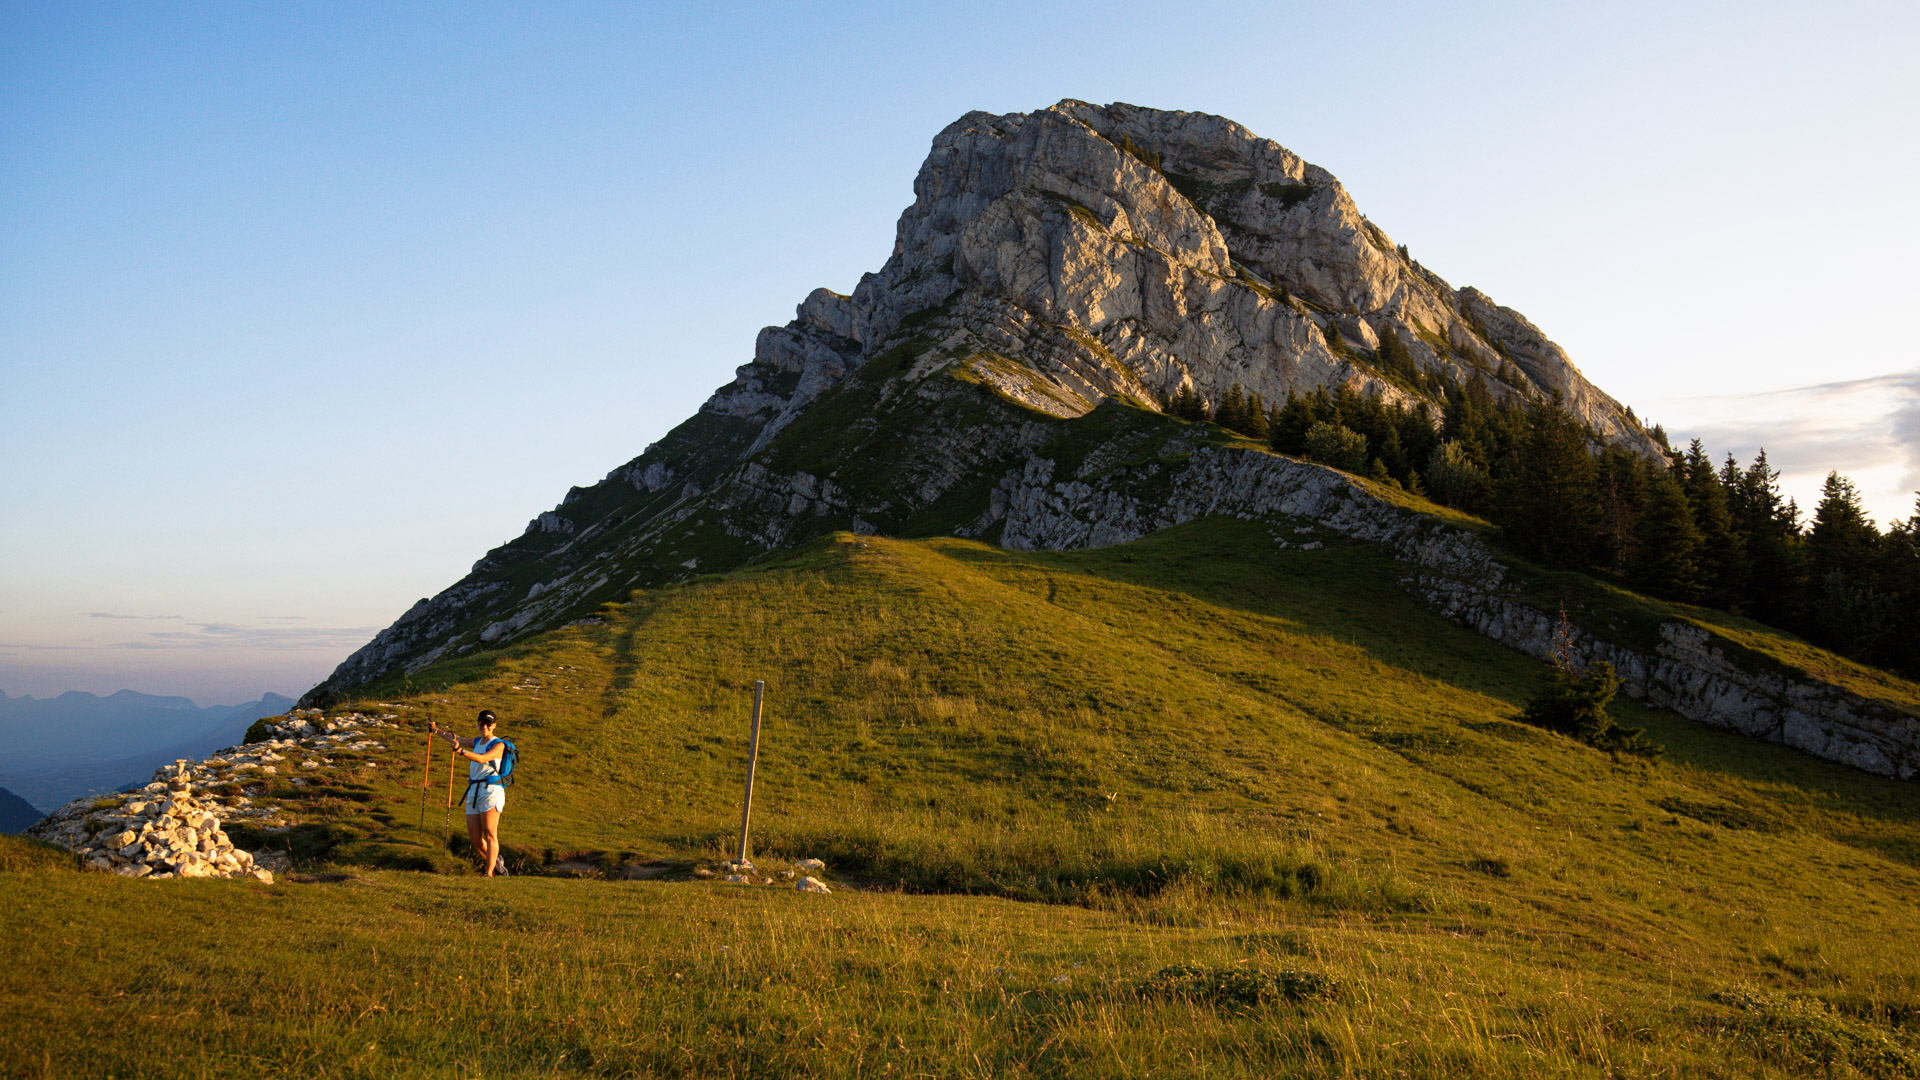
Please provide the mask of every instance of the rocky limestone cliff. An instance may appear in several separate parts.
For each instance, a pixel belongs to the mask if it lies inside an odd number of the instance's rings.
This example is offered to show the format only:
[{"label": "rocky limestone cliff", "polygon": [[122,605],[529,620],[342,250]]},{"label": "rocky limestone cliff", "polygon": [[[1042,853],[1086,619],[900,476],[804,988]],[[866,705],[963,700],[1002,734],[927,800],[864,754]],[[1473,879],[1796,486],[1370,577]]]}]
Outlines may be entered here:
[{"label": "rocky limestone cliff", "polygon": [[[1063,476],[1056,461],[1035,457],[1005,476],[992,514],[1003,545],[1025,550],[1086,548],[1128,542],[1160,529],[1214,514],[1274,522],[1282,533],[1306,532],[1378,544],[1409,568],[1401,583],[1442,614],[1506,646],[1547,661],[1553,659],[1559,618],[1522,598],[1503,555],[1477,533],[1389,500],[1368,484],[1333,469],[1245,449],[1199,446],[1161,481],[1084,464]],[[1617,668],[1627,694],[1714,727],[1782,744],[1872,773],[1904,779],[1920,778],[1920,717],[1771,663],[1696,622],[1674,617],[1657,623],[1657,645],[1637,648],[1574,625],[1569,635],[1575,654],[1585,662],[1605,661]],[[1324,541],[1314,538],[1299,545],[1319,548]]]},{"label": "rocky limestone cliff", "polygon": [[[1340,474],[1250,449],[1229,450],[1220,432],[1156,415],[1181,386],[1215,401],[1236,385],[1268,399],[1336,384],[1407,403],[1431,395],[1441,379],[1484,380],[1495,394],[1554,395],[1603,436],[1650,452],[1653,445],[1622,407],[1586,380],[1532,323],[1473,289],[1455,289],[1414,261],[1361,213],[1332,174],[1218,116],[1066,101],[1033,114],[966,115],[936,136],[887,262],[847,295],[816,289],[788,325],[761,330],[752,359],[690,419],[591,488],[577,488],[438,597],[421,600],[302,700],[315,705],[447,659],[569,623],[638,589],[730,568],[835,529],[902,535],[969,535],[1015,547],[1071,548],[1117,543],[1209,512],[1303,523],[1388,547],[1413,568],[1406,583],[1429,603],[1501,642],[1544,657],[1547,617],[1504,592],[1501,558],[1477,535],[1392,503]],[[1792,673],[1753,673],[1726,662],[1727,649],[1678,622],[1651,652],[1592,637],[1589,651],[1615,660],[1631,692],[1700,719],[1890,775],[1914,774],[1914,718]],[[1398,340],[1416,377],[1380,363],[1384,338]]]}]

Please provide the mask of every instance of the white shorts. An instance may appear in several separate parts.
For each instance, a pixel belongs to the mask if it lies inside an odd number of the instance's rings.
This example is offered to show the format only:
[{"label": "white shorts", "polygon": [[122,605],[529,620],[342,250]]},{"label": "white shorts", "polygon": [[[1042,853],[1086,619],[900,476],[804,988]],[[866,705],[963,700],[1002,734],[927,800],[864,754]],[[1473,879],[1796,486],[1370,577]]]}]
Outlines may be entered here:
[{"label": "white shorts", "polygon": [[467,815],[476,815],[491,811],[503,811],[506,799],[504,787],[496,784],[474,785],[463,798],[463,806]]}]

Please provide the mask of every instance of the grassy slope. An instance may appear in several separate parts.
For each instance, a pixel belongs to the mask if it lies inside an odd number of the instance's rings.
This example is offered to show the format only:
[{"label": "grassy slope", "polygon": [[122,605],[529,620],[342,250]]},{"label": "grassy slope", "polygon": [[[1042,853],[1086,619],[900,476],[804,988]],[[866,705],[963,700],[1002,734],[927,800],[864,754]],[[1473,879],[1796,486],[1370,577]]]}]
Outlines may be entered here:
[{"label": "grassy slope", "polygon": [[[1395,585],[1396,565],[1362,547],[1275,551],[1264,525],[1208,520],[1100,552],[1026,555],[964,542],[833,538],[746,572],[645,595],[589,625],[427,672],[412,688],[444,718],[494,706],[526,756],[505,828],[512,843],[680,859],[718,851],[736,819],[750,681],[766,678],[769,700],[756,804],[757,850],[773,857],[825,856],[842,879],[909,889],[814,898],[697,883],[466,879],[371,871],[355,883],[267,888],[194,882],[154,886],[38,869],[0,875],[0,901],[23,914],[21,961],[0,977],[0,1004],[27,1019],[0,1037],[0,1058],[96,1072],[179,1030],[202,1032],[187,1061],[230,1072],[289,1070],[310,1052],[338,1071],[389,1075],[406,1054],[441,1067],[462,1057],[425,1017],[476,1016],[505,1035],[486,1069],[713,1074],[745,1061],[766,1072],[1099,1075],[1255,1072],[1461,1074],[1901,1074],[1920,1045],[1920,959],[1895,946],[1920,931],[1920,799],[1915,790],[1622,703],[1620,717],[1669,746],[1664,764],[1625,762],[1511,722],[1545,669],[1424,612]],[[1257,1004],[1152,997],[1141,982],[1167,963],[1314,970],[1342,981],[1340,1001]],[[344,858],[419,842],[403,746],[400,754],[314,810],[377,836],[335,849]],[[487,925],[516,931],[481,964],[495,995],[482,1003],[464,986],[456,933]],[[50,1037],[61,1028],[121,1032],[119,1044]],[[258,948],[203,954],[195,944],[245,937]],[[187,938],[157,945],[145,935],[164,924]]]}]

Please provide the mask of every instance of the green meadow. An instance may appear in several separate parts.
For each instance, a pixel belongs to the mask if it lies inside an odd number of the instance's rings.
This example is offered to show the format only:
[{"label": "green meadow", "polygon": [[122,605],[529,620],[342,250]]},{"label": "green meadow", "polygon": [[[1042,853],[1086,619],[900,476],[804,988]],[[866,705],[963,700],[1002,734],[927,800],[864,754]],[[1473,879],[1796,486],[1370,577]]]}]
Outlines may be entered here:
[{"label": "green meadow", "polygon": [[[1614,716],[1667,748],[1658,762],[1614,756],[1516,721],[1549,669],[1430,614],[1403,591],[1404,567],[1361,545],[1279,549],[1267,524],[1204,519],[1127,545],[1081,553],[1020,553],[964,541],[833,536],[727,575],[637,594],[584,623],[366,689],[417,732],[426,716],[464,725],[479,707],[495,708],[523,757],[502,830],[520,874],[489,882],[466,872],[436,794],[420,829],[421,744],[410,734],[313,784],[272,790],[307,823],[282,837],[300,872],[283,882],[137,881],[76,872],[61,854],[10,839],[0,865],[13,957],[0,971],[0,1061],[17,1075],[470,1076],[1915,1076],[1920,1055],[1920,797],[1913,785],[1870,776],[1616,699]],[[752,847],[763,870],[821,857],[833,895],[721,883],[693,872],[732,853],[754,680],[767,684]],[[1729,625],[1765,654],[1825,656],[1749,624]],[[1875,674],[1890,699],[1920,700],[1912,685]]]}]

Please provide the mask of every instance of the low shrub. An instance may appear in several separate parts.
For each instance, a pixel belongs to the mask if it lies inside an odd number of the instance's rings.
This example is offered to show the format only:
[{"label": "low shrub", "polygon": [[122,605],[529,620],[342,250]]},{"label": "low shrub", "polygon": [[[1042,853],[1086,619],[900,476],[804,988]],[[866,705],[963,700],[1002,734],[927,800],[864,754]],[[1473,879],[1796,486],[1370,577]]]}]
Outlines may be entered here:
[{"label": "low shrub", "polygon": [[1310,1000],[1335,1001],[1344,996],[1344,989],[1337,979],[1323,974],[1289,969],[1269,970],[1256,967],[1176,965],[1163,968],[1141,984],[1140,993],[1150,997],[1178,997],[1233,1009],[1250,1009],[1269,1002]]}]

